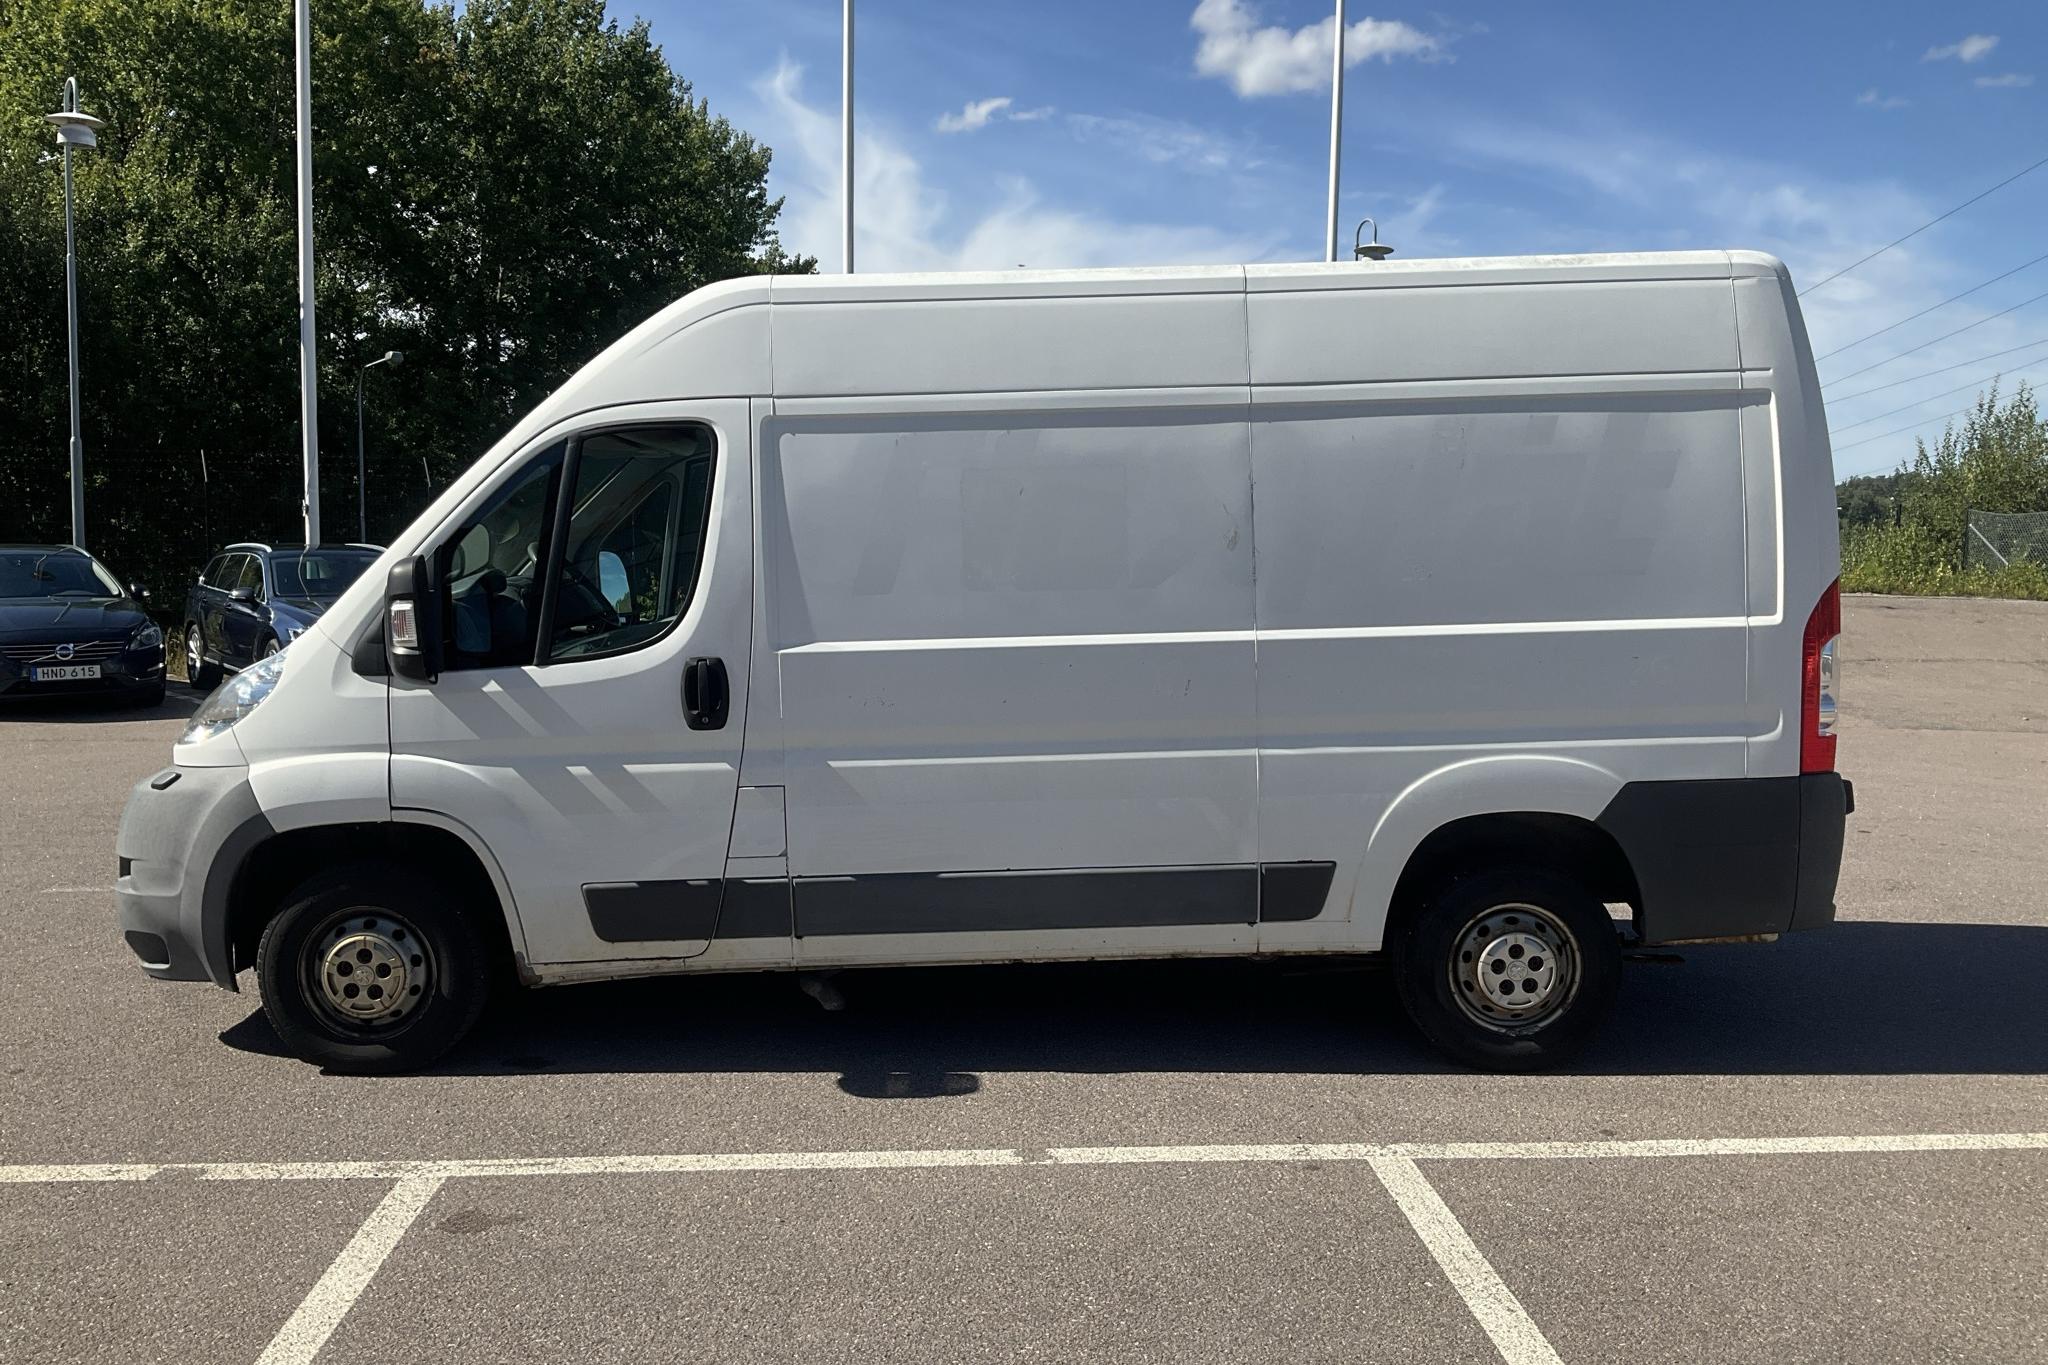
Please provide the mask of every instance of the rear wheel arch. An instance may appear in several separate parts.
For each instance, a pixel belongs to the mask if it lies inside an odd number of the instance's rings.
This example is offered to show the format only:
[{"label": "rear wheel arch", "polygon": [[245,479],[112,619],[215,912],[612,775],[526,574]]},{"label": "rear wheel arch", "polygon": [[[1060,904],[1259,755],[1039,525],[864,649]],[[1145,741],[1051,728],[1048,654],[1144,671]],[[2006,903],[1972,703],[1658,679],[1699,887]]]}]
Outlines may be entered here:
[{"label": "rear wheel arch", "polygon": [[1430,899],[1462,879],[1508,867],[1536,867],[1574,880],[1604,904],[1627,904],[1639,913],[1642,899],[1635,872],[1620,844],[1595,822],[1582,816],[1544,811],[1512,811],[1464,816],[1437,827],[1411,851],[1395,884],[1389,905],[1383,947],[1393,949]]}]

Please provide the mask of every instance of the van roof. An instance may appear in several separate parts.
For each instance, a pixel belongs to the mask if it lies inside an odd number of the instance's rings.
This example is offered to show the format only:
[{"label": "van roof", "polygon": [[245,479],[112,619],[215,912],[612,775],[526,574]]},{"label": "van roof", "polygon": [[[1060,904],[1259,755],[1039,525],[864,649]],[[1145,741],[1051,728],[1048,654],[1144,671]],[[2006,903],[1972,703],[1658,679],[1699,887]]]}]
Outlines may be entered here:
[{"label": "van roof", "polygon": [[[777,304],[853,300],[907,300],[928,298],[1061,297],[1229,292],[1329,288],[1532,282],[1560,279],[1596,280],[1718,279],[1783,275],[1787,270],[1778,259],[1760,251],[1716,250],[1480,257],[1391,259],[1380,262],[1284,262],[1259,264],[858,274],[781,275],[769,277],[770,298]],[[760,284],[755,281],[731,281],[719,288]]]}]

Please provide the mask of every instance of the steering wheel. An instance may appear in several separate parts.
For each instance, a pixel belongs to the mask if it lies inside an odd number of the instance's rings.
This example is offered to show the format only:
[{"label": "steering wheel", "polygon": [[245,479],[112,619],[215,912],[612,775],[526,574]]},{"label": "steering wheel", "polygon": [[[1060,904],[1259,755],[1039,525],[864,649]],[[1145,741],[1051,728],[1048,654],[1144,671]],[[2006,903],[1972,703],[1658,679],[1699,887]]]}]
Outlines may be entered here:
[{"label": "steering wheel", "polygon": [[614,629],[623,624],[623,619],[604,595],[600,586],[594,582],[576,564],[564,562],[564,572],[570,583],[564,586],[574,586],[584,601],[580,604],[585,610],[579,615],[571,615],[564,612],[566,593],[558,593],[556,608],[558,626],[578,627],[594,621],[609,629]]}]

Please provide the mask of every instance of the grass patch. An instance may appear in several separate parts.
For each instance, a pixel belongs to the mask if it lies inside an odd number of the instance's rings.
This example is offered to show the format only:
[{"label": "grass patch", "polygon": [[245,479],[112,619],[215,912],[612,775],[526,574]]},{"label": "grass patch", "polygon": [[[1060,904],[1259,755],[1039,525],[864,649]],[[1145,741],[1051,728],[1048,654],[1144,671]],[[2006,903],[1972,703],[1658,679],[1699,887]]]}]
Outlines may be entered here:
[{"label": "grass patch", "polygon": [[1924,527],[1910,523],[1896,526],[1844,527],[1841,545],[1843,591],[1907,595],[1966,596],[2048,600],[2048,565],[2023,560],[2006,567],[1956,567],[1956,549],[1948,537],[1938,536]]}]

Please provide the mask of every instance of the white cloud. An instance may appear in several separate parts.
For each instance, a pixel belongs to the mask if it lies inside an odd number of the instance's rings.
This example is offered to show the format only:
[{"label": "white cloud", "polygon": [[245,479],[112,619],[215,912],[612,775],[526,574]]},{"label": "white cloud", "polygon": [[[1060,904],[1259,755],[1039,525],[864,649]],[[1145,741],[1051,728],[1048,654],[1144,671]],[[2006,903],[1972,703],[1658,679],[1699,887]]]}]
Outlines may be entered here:
[{"label": "white cloud", "polygon": [[1017,110],[1012,98],[1005,96],[969,102],[957,113],[949,112],[940,116],[935,125],[938,131],[945,133],[971,132],[981,129],[997,118],[1012,122],[1033,122],[1045,120],[1056,112],[1052,105]]},{"label": "white cloud", "polygon": [[1974,84],[1981,88],[2023,88],[2033,86],[2034,76],[2030,74],[2018,73],[2005,73],[1997,76],[1982,76],[1975,79]]},{"label": "white cloud", "polygon": [[[1188,22],[1201,37],[1194,62],[1198,74],[1226,78],[1241,97],[1314,91],[1328,86],[1332,64],[1335,16],[1291,31],[1283,26],[1259,26],[1256,14],[1244,0],[1200,0]],[[1344,57],[1347,68],[1376,57],[1389,64],[1397,55],[1425,61],[1449,60],[1444,38],[1423,32],[1402,21],[1368,17],[1346,27]]]},{"label": "white cloud", "polygon": [[1971,34],[1955,43],[1929,48],[1923,57],[1922,61],[1939,61],[1954,58],[1966,63],[1973,63],[1982,59],[1995,49],[2001,40],[1998,35]]},{"label": "white cloud", "polygon": [[940,116],[936,123],[938,131],[948,133],[978,130],[986,126],[994,115],[1009,108],[1013,103],[1012,97],[1004,96],[969,102],[959,113],[949,112]]},{"label": "white cloud", "polygon": [[1141,114],[1115,116],[1075,113],[1066,116],[1066,126],[1077,140],[1115,146],[1155,165],[1170,165],[1201,172],[1245,172],[1265,165],[1266,157],[1259,142],[1249,137],[1225,137],[1186,122]]},{"label": "white cloud", "polygon": [[[856,166],[857,265],[864,271],[1042,268],[1244,262],[1268,258],[1285,244],[1283,233],[1244,237],[1206,226],[1123,221],[1047,203],[1029,179],[1006,178],[993,204],[976,199],[967,214],[955,212],[946,194],[930,183],[916,157],[873,119],[857,127]],[[838,111],[816,107],[803,100],[801,68],[786,61],[754,86],[765,116],[749,124],[776,151],[771,173],[773,191],[786,197],[779,233],[791,251],[818,253],[823,269],[835,269],[840,228]]]},{"label": "white cloud", "polygon": [[1878,89],[1873,87],[1865,91],[1857,97],[1856,103],[1860,106],[1872,107],[1882,110],[1892,110],[1909,106],[1911,101],[1905,97],[1894,95],[1886,96],[1881,94]]}]

